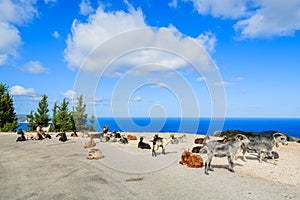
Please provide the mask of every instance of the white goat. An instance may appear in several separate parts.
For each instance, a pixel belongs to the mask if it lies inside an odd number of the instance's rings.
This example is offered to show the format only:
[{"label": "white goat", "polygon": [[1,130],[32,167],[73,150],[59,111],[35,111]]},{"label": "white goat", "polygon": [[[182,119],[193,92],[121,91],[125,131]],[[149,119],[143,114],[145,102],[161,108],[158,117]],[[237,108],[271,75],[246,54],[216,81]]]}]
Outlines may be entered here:
[{"label": "white goat", "polygon": [[43,131],[47,133],[49,132],[51,126],[50,122],[49,125],[46,127],[42,127],[42,131]]},{"label": "white goat", "polygon": [[205,163],[205,174],[209,175],[208,170],[213,171],[211,164],[213,157],[228,157],[229,169],[232,172],[234,172],[233,165],[234,167],[234,158],[237,152],[241,147],[243,145],[247,146],[249,144],[250,140],[245,136],[241,134],[238,134],[235,138],[226,142],[224,142],[216,140],[211,140],[204,144],[202,148],[200,149],[200,153],[204,153],[206,152],[208,157]]},{"label": "white goat", "polygon": [[168,138],[162,138],[157,136],[159,135],[155,135],[153,141],[152,140],[153,144],[152,151],[152,156],[157,156],[156,151],[154,151],[159,149],[159,147],[162,147],[162,154],[165,154],[165,147],[171,142],[174,137],[173,135],[169,135],[171,136]]}]

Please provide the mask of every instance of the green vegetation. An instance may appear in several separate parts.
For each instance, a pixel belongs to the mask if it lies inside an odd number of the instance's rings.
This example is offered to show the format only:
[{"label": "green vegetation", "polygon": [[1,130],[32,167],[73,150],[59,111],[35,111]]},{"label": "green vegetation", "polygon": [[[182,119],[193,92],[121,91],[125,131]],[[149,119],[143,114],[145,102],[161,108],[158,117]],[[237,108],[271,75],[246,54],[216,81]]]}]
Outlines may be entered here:
[{"label": "green vegetation", "polygon": [[16,131],[17,126],[18,127],[17,123],[17,119],[15,111],[14,112],[13,100],[8,91],[8,87],[4,84],[0,84],[0,131],[8,132],[9,131]]},{"label": "green vegetation", "polygon": [[73,110],[73,115],[76,128],[77,131],[82,131],[86,129],[87,117],[86,110],[86,106],[83,101],[83,97],[81,94],[81,96],[77,98],[77,107],[76,105],[74,112]]}]

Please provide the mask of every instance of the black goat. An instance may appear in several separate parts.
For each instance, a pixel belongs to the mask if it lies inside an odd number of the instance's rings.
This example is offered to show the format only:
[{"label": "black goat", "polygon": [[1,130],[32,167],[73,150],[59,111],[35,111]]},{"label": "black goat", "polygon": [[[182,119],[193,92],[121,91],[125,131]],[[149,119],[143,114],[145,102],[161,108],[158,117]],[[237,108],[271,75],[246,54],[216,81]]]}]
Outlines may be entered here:
[{"label": "black goat", "polygon": [[18,137],[16,141],[16,142],[20,141],[18,142],[25,141],[26,141],[26,139],[24,135],[24,131],[23,133],[22,129],[19,129],[17,133],[18,134],[22,135]]},{"label": "black goat", "polygon": [[138,144],[138,148],[145,149],[151,149],[150,145],[148,143],[144,143],[143,141],[143,137],[140,137],[140,140]]},{"label": "black goat", "polygon": [[56,137],[60,136],[59,141],[60,141],[64,142],[68,140],[65,132],[61,132],[63,133],[58,133],[56,136]]}]

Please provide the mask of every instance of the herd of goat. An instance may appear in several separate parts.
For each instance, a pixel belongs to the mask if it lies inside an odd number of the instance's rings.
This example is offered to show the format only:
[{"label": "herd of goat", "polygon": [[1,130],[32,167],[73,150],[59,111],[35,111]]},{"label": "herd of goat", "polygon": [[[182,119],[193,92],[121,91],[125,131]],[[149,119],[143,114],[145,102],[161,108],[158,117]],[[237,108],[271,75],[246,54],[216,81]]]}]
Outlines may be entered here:
[{"label": "herd of goat", "polygon": [[[208,171],[213,171],[211,163],[214,157],[227,157],[229,167],[229,171],[234,172],[234,161],[238,158],[238,154],[242,153],[242,160],[246,162],[246,152],[251,153],[256,153],[260,164],[265,159],[272,159],[274,164],[278,164],[276,160],[280,157],[277,152],[273,151],[274,146],[278,147],[280,143],[283,145],[287,145],[287,138],[284,134],[277,132],[272,135],[272,137],[262,136],[246,136],[242,134],[238,134],[231,138],[224,137],[223,139],[212,139],[208,135],[204,137],[195,139],[193,143],[197,145],[191,150],[184,150],[181,155],[181,159],[178,163],[194,168],[200,168],[204,166],[204,172],[208,175]],[[98,134],[85,134],[81,137],[90,137],[89,141],[84,144],[84,148],[89,148],[89,153],[87,159],[91,160],[95,159],[96,160],[104,157],[100,149],[93,148],[97,145],[93,139],[98,138],[102,142],[117,142],[123,144],[128,144],[128,141],[133,140],[137,140],[137,137],[133,135],[129,135],[125,136],[124,134],[118,133],[116,131],[108,132],[108,126],[105,124],[103,131]],[[152,144],[152,149],[150,144],[145,142],[143,137],[140,137],[137,147],[141,149],[145,149],[152,150],[152,156],[157,156],[157,151],[161,146],[162,154],[166,154],[166,146],[170,144],[178,144],[186,141],[186,135],[179,136],[179,137],[172,134],[167,138],[159,137],[157,133],[150,141]],[[24,141],[28,139],[36,140],[51,139],[49,132],[50,126],[46,127],[37,126],[37,134],[35,137],[32,135],[25,137],[24,132],[20,129],[17,133],[21,135],[17,139],[17,141]],[[57,133],[56,137],[59,137],[59,141],[64,142],[68,140],[65,132]],[[202,160],[201,154],[207,154],[207,158],[205,162]],[[70,137],[78,137],[77,133],[73,132]]]}]

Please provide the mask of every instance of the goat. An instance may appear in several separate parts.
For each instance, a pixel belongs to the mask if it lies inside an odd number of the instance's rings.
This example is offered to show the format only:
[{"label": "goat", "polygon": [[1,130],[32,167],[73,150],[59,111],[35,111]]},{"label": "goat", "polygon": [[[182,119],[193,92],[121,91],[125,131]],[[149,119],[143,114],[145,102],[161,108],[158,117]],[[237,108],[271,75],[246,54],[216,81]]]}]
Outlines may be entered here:
[{"label": "goat", "polygon": [[171,139],[171,144],[178,144],[180,142],[184,142],[184,139],[186,139],[186,135],[184,133],[184,135],[177,137],[174,136],[172,140]]},{"label": "goat", "polygon": [[199,168],[203,167],[203,159],[198,155],[197,155],[185,150],[181,155],[181,160],[178,162],[182,165],[187,165],[188,167],[195,168]]},{"label": "goat", "polygon": [[47,133],[49,132],[51,126],[50,122],[49,125],[46,127],[42,127],[41,130]]},{"label": "goat", "polygon": [[89,153],[87,159],[90,160],[97,160],[103,158],[104,158],[104,156],[100,150],[98,149],[93,148],[89,150]]},{"label": "goat", "polygon": [[37,134],[34,138],[34,140],[43,140],[44,138],[41,133],[37,132]]},{"label": "goat", "polygon": [[137,140],[137,137],[133,135],[127,135],[127,139],[128,141],[131,140]]},{"label": "goat", "polygon": [[[204,146],[195,146],[194,148],[193,146],[192,153],[200,153],[200,149]],[[229,139],[225,136],[223,139],[219,140],[216,141],[223,142],[227,142]],[[204,138],[204,143],[207,143],[205,142],[209,139]],[[202,138],[197,138],[200,139]]]},{"label": "goat", "polygon": [[75,130],[72,134],[71,132],[71,137],[78,137],[78,135],[76,131]]},{"label": "goat", "polygon": [[148,143],[144,143],[143,141],[143,137],[140,137],[140,140],[138,144],[138,148],[145,149],[151,149],[150,145]]},{"label": "goat", "polygon": [[21,130],[23,129],[19,129],[17,133],[17,134],[21,134],[20,135],[17,139],[16,142],[19,142],[26,141],[26,139],[23,131]]},{"label": "goat", "polygon": [[233,165],[234,167],[234,158],[238,150],[242,145],[246,145],[249,144],[250,140],[245,136],[241,134],[237,134],[239,135],[236,135],[234,140],[230,140],[226,142],[223,142],[216,140],[209,141],[203,145],[203,147],[200,151],[200,153],[204,153],[206,150],[208,158],[205,163],[205,168],[204,172],[208,175],[208,170],[213,171],[211,164],[213,157],[227,157],[229,165],[229,171],[234,172]]},{"label": "goat", "polygon": [[162,147],[162,154],[165,154],[165,147],[170,143],[174,136],[172,135],[171,134],[169,138],[162,138],[157,135],[155,135],[153,141],[152,140],[153,144],[152,151],[152,156],[157,156],[156,151],[154,151],[159,149],[159,147]]},{"label": "goat", "polygon": [[211,139],[210,138],[207,134],[204,138],[196,138],[194,141],[195,144],[203,144],[207,142],[207,141]]},{"label": "goat", "polygon": [[60,141],[64,142],[68,140],[65,132],[61,132],[63,133],[59,133],[55,136],[58,137],[59,137],[59,141]]},{"label": "goat", "polygon": [[279,143],[282,143],[282,145],[288,145],[287,141],[287,137],[283,134],[278,132],[272,135],[272,138],[262,137],[260,136],[252,138],[249,144],[244,146],[242,146],[243,150],[243,161],[246,161],[245,153],[248,151],[249,152],[254,152],[258,153],[259,161],[261,164],[263,159],[267,154],[267,157],[272,157],[272,159],[274,163],[274,165],[278,165],[279,164],[275,161],[275,157],[280,157],[271,152],[274,146],[279,147]]},{"label": "goat", "polygon": [[128,141],[126,137],[122,136],[121,135],[121,139],[120,137],[119,143],[124,144],[128,144]]},{"label": "goat", "polygon": [[104,125],[103,129],[103,133],[108,133],[109,127],[108,125]]},{"label": "goat", "polygon": [[85,143],[84,148],[88,148],[93,147],[96,145],[93,139],[94,137],[94,136],[92,133],[90,136],[90,140],[89,141]]}]

